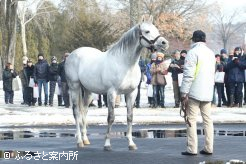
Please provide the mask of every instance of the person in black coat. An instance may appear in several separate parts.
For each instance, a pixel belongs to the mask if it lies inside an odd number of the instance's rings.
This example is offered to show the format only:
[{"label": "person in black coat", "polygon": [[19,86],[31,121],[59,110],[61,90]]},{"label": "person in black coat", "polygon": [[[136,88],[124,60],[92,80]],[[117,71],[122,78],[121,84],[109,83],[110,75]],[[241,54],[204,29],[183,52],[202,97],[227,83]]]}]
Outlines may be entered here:
[{"label": "person in black coat", "polygon": [[[27,67],[25,69],[26,74],[26,78],[28,82],[27,83],[29,84],[30,82],[30,78],[33,78],[34,71],[34,67],[31,59],[30,58],[27,62]],[[35,106],[35,104],[37,100],[37,99],[33,97],[33,87],[28,87],[30,86],[28,84],[27,90],[27,103],[29,106],[33,105],[31,106]]]},{"label": "person in black coat", "polygon": [[38,61],[35,65],[34,70],[34,80],[37,85],[38,83],[39,92],[38,105],[41,106],[42,104],[42,86],[44,87],[45,101],[44,103],[45,105],[46,106],[48,102],[48,71],[49,67],[48,63],[44,58],[44,57],[43,53],[39,53],[38,56]]},{"label": "person in black coat", "polygon": [[12,88],[12,84],[13,78],[15,78],[17,75],[13,69],[12,65],[11,63],[7,63],[3,72],[2,78],[3,80],[3,86],[5,101],[6,104],[13,104],[14,92]]},{"label": "person in black coat", "polygon": [[61,79],[62,87],[62,94],[64,102],[65,107],[68,108],[69,108],[70,104],[68,89],[69,89],[68,86],[65,73],[65,66],[64,68],[66,59],[69,55],[69,53],[65,53],[64,55],[64,59],[60,64],[59,62],[58,69],[58,73]]},{"label": "person in black coat", "polygon": [[59,76],[58,73],[58,66],[57,59],[54,55],[51,59],[51,63],[49,67],[49,75],[48,75],[50,83],[50,86],[49,90],[50,88],[49,97],[49,105],[52,106],[53,106],[53,101],[55,90],[57,84],[58,76]]},{"label": "person in black coat", "polygon": [[180,90],[178,80],[178,74],[183,72],[183,68],[182,68],[184,64],[184,59],[181,59],[180,52],[177,50],[175,50],[172,55],[174,59],[172,61],[168,69],[169,70],[167,71],[172,73],[173,92],[174,92],[175,105],[174,108],[179,108],[180,104],[180,99],[181,101],[180,94]]},{"label": "person in black coat", "polygon": [[[245,82],[245,78],[244,71],[246,68],[246,58],[241,54],[242,50],[240,47],[236,47],[234,50],[234,55],[233,57],[228,59],[228,62],[225,68],[228,72],[228,82],[230,86],[230,107],[237,106],[242,107],[242,101],[243,95],[242,91],[243,87],[243,83]],[[233,104],[233,103],[235,99],[235,104]],[[234,96],[236,95],[237,97]]]},{"label": "person in black coat", "polygon": [[[218,103],[217,107],[221,107],[222,106],[221,102],[223,101],[223,104],[227,104],[225,95],[224,94],[224,83],[221,83],[215,82],[215,86],[217,90],[218,98]],[[216,54],[215,56],[216,60],[216,72],[223,72],[224,70],[224,66],[221,60],[221,56],[220,54]]]}]

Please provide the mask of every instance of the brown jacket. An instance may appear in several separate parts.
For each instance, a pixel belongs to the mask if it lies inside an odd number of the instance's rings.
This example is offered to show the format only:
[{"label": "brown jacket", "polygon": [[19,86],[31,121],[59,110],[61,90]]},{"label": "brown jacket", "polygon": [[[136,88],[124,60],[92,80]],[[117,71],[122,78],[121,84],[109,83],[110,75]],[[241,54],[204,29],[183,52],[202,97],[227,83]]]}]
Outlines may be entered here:
[{"label": "brown jacket", "polygon": [[153,85],[158,85],[157,82],[157,74],[158,74],[162,75],[165,80],[165,75],[168,73],[167,68],[164,62],[159,63],[161,64],[152,63],[150,71],[152,76],[151,83]]}]

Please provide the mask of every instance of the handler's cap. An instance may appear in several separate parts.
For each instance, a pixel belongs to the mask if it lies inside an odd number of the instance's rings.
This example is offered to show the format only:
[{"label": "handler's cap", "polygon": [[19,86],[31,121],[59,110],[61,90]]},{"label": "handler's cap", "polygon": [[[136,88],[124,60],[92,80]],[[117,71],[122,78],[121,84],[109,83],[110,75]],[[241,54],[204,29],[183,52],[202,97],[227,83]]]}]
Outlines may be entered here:
[{"label": "handler's cap", "polygon": [[193,32],[193,35],[191,39],[193,40],[191,41],[198,42],[205,42],[206,40],[206,34],[201,30],[197,30]]}]

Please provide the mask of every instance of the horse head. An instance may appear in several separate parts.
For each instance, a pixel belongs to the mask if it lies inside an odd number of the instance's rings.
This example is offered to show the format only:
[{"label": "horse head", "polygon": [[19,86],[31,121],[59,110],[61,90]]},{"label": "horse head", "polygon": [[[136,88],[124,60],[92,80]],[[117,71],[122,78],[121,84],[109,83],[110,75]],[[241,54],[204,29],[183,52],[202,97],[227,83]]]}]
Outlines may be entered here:
[{"label": "horse head", "polygon": [[142,23],[139,24],[139,31],[140,39],[140,43],[142,46],[147,48],[151,50],[152,52],[161,49],[167,49],[169,46],[168,42],[165,38],[160,36],[159,30],[153,25],[153,18],[154,17],[150,16],[149,20],[146,20],[144,16],[142,19]]}]

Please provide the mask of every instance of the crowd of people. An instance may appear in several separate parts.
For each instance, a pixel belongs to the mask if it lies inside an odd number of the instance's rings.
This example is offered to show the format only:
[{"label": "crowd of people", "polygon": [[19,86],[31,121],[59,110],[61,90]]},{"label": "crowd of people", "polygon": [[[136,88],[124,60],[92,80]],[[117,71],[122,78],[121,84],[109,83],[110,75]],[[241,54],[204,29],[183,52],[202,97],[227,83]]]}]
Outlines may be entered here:
[{"label": "crowd of people", "polygon": [[[23,101],[21,104],[30,106],[34,106],[38,101],[38,106],[42,106],[43,104],[46,106],[54,106],[53,102],[55,91],[55,89],[58,89],[58,106],[64,106],[68,109],[70,105],[68,89],[68,85],[66,80],[65,73],[64,65],[66,58],[70,53],[65,53],[63,57],[63,61],[58,64],[57,58],[56,56],[52,56],[50,65],[46,60],[43,53],[38,53],[38,61],[34,65],[32,60],[27,58],[28,57],[23,58],[23,69],[19,73],[21,81],[23,97]],[[17,74],[14,70],[12,65],[8,62],[3,72],[3,89],[5,93],[5,104],[13,104],[14,93],[13,88],[13,79],[16,78]],[[34,87],[38,88],[38,95],[34,96]],[[44,102],[42,99],[42,87],[44,94]],[[48,86],[49,83],[49,88]]]},{"label": "crowd of people", "polygon": [[[65,53],[62,62],[58,64],[57,57],[53,55],[49,65],[43,54],[39,52],[38,57],[38,62],[34,65],[31,59],[23,58],[23,68],[20,72],[19,75],[21,79],[23,95],[23,103],[33,107],[37,101],[40,107],[42,104],[52,106],[56,88],[57,85],[61,93],[57,96],[58,101],[58,106],[62,106],[69,107],[70,105],[68,90],[68,86],[66,80],[64,66],[65,61],[69,53]],[[165,87],[167,83],[165,77],[168,73],[171,73],[175,105],[174,108],[180,108],[181,98],[180,88],[185,60],[187,54],[186,50],[178,51],[180,50],[175,50],[172,54],[171,63],[168,65],[164,62],[165,56],[162,52],[156,52],[151,55],[151,59],[149,63],[145,64],[144,60],[140,57],[139,65],[142,74],[138,88],[138,93],[135,104],[135,107],[140,108],[140,89],[143,78],[145,74],[147,78],[148,91],[150,87],[152,94],[148,94],[148,102],[153,109],[158,107],[165,108]],[[241,47],[236,47],[234,50],[229,52],[225,49],[221,49],[220,53],[215,55],[216,63],[215,67],[216,69],[216,74],[222,72],[220,79],[223,78],[220,82],[215,80],[213,100],[212,102],[219,107],[224,105],[230,107],[242,107],[246,102],[246,84],[245,80],[246,72],[245,70],[246,66],[246,54],[244,54]],[[3,73],[3,87],[6,104],[13,103],[14,92],[12,88],[12,81],[17,75],[12,66],[11,63],[7,63]],[[98,99],[98,106],[100,109],[103,105],[102,100],[107,108],[107,96],[103,94],[103,100],[99,94]],[[39,92],[38,98],[33,96],[33,87],[35,86],[38,88]],[[117,95],[116,106],[117,108],[120,104],[120,95]],[[35,85],[30,87],[30,80],[33,80],[34,84]],[[42,101],[42,87],[44,92],[44,101]],[[95,104],[91,103],[91,107]]]},{"label": "crowd of people", "polygon": [[[244,54],[241,47],[237,47],[228,54],[226,49],[221,49],[220,53],[215,55],[216,62],[215,67],[215,74],[223,72],[222,74],[219,74],[222,80],[218,81],[215,80],[213,100],[212,103],[218,107],[222,107],[224,105],[230,107],[241,107],[246,104],[246,54]],[[164,94],[166,82],[165,77],[169,71],[171,73],[175,105],[174,108],[179,108],[181,100],[180,89],[181,82],[183,74],[183,69],[187,52],[186,50],[178,51],[180,50],[175,50],[172,54],[172,59],[171,63],[167,67],[164,63],[164,54],[160,52],[156,52],[151,55],[151,60],[146,66],[146,70],[147,84],[152,85],[153,89],[153,94],[148,99],[150,106],[154,108],[159,107],[165,108],[165,98]]]}]

